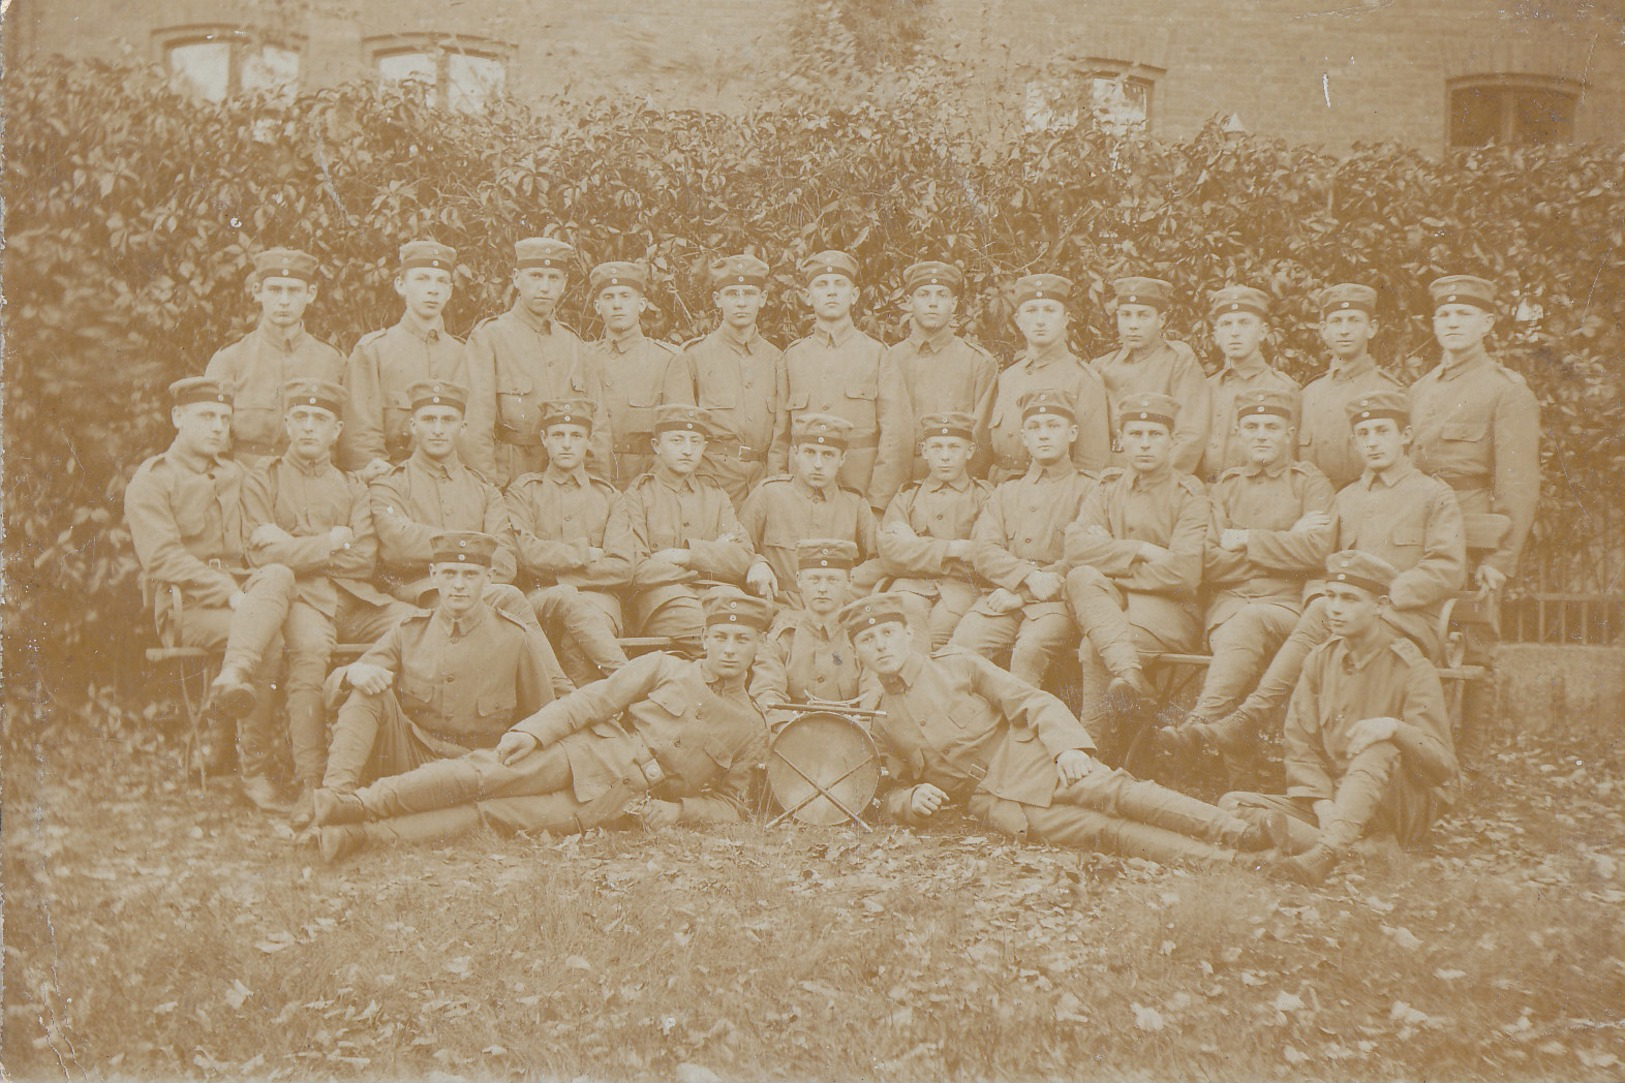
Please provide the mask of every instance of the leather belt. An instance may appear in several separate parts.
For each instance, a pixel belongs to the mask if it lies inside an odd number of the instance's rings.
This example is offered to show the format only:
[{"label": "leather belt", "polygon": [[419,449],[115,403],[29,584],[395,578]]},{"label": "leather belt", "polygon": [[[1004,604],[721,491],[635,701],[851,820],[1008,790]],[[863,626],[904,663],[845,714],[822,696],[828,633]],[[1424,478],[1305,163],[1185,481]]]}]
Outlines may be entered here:
[{"label": "leather belt", "polygon": [[616,454],[653,454],[650,442],[653,438],[653,433],[648,431],[630,433],[623,439],[615,441],[614,450]]},{"label": "leather belt", "polygon": [[985,780],[988,772],[986,765],[978,763],[972,763],[967,768],[967,773],[978,782]]},{"label": "leather belt", "polygon": [[538,434],[528,432],[498,421],[495,426],[495,436],[501,441],[512,446],[523,447],[538,447],[543,445],[542,437]]},{"label": "leather belt", "polygon": [[273,456],[279,454],[279,449],[275,441],[233,439],[233,454],[244,454],[264,456]]},{"label": "leather belt", "polygon": [[708,442],[706,454],[715,459],[733,459],[741,462],[752,463],[765,462],[766,450],[746,446],[737,441],[722,439]]},{"label": "leather belt", "polygon": [[878,448],[878,434],[871,434],[864,437],[852,438],[847,441],[847,450],[869,450]]},{"label": "leather belt", "polygon": [[667,780],[669,776],[649,748],[642,736],[634,732],[631,736],[634,762],[642,774],[648,788],[652,789]]}]

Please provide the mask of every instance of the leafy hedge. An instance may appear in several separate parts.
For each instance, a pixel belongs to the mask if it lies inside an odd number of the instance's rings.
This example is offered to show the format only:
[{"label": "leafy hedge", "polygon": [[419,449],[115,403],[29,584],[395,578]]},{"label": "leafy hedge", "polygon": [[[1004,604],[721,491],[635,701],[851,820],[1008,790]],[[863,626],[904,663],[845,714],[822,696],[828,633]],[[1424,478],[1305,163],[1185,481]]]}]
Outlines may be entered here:
[{"label": "leafy hedge", "polygon": [[[139,672],[146,634],[120,496],[136,465],[170,438],[162,389],[253,323],[244,284],[252,250],[287,243],[318,254],[326,276],[309,325],[342,349],[398,315],[391,282],[397,244],[427,234],[459,248],[458,292],[446,316],[455,333],[506,305],[509,244],[523,235],[557,233],[576,243],[585,259],[648,258],[655,272],[653,333],[681,340],[707,330],[711,307],[702,269],[714,254],[752,248],[776,269],[763,329],[782,342],[803,330],[791,273],[798,255],[829,245],[854,250],[867,274],[860,323],[890,339],[900,335],[900,270],[919,256],[944,256],[965,266],[971,288],[962,309],[969,332],[1006,358],[1014,345],[1006,285],[1034,268],[1069,274],[1089,297],[1074,325],[1075,348],[1086,357],[1110,346],[1111,324],[1100,303],[1113,276],[1146,271],[1171,279],[1181,300],[1170,320],[1204,354],[1203,292],[1231,280],[1259,284],[1278,299],[1270,351],[1276,362],[1303,380],[1322,367],[1310,293],[1328,282],[1358,277],[1384,289],[1378,354],[1415,373],[1433,362],[1425,283],[1443,272],[1483,273],[1523,302],[1525,320],[1504,320],[1497,331],[1502,358],[1526,375],[1544,403],[1547,432],[1540,544],[1579,573],[1599,574],[1600,526],[1625,500],[1620,314],[1625,310],[1625,161],[1591,148],[1480,152],[1439,161],[1394,146],[1364,146],[1342,160],[1256,138],[1230,142],[1214,126],[1186,144],[1117,139],[1089,129],[1031,135],[1009,148],[990,147],[953,123],[952,87],[923,86],[887,105],[819,113],[792,104],[739,117],[641,110],[629,104],[506,106],[479,118],[432,108],[415,92],[356,85],[307,95],[286,106],[244,98],[213,107],[184,100],[141,69],[59,64],[6,72],[4,464],[7,694],[44,682],[51,696],[83,697],[99,680]],[[578,280],[565,313],[589,337],[597,329]]]}]

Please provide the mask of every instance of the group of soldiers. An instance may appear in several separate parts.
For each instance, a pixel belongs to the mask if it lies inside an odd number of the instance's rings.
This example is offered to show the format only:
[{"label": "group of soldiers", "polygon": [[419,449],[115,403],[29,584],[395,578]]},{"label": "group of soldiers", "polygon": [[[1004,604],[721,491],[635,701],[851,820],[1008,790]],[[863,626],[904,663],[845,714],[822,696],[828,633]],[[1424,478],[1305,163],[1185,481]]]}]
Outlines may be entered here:
[{"label": "group of soldiers", "polygon": [[[457,253],[433,240],[404,244],[394,285],[405,306],[398,324],[363,336],[347,359],[302,327],[320,280],[315,258],[286,248],[258,255],[252,279],[259,326],[172,387],[175,442],[141,466],[126,490],[126,515],[159,628],[178,643],[225,651],[204,709],[212,727],[235,733],[245,796],[262,809],[286,813],[332,860],[377,841],[442,839],[477,826],[574,831],[636,815],[648,826],[739,820],[767,743],[796,704],[859,703],[888,769],[880,806],[891,820],[919,824],[952,803],[1015,835],[1160,859],[1233,864],[1270,849],[1269,869],[1318,883],[1362,832],[1381,827],[1413,840],[1431,823],[1457,766],[1436,671],[1440,610],[1468,582],[1494,592],[1513,572],[1538,499],[1538,405],[1523,380],[1485,351],[1496,307],[1490,282],[1456,275],[1431,284],[1441,364],[1406,390],[1373,361],[1377,291],[1356,283],[1330,286],[1318,298],[1330,369],[1303,390],[1264,357],[1270,297],[1252,286],[1225,286],[1210,298],[1216,373],[1164,330],[1173,287],[1152,277],[1114,283],[1119,347],[1087,363],[1068,348],[1072,283],[1049,273],[1014,282],[1015,320],[1026,346],[1007,367],[953,330],[964,275],[948,262],[917,262],[904,272],[910,336],[888,347],[853,325],[863,274],[848,253],[821,251],[797,268],[813,331],[781,351],[757,333],[770,267],[743,253],[710,265],[717,329],[681,348],[643,336],[648,272],[632,262],[597,265],[587,282],[605,337],[589,345],[555,318],[578,254],[556,238],[515,244],[512,309],[477,325],[465,343],[443,330]],[[1129,743],[1144,726],[1164,748],[1222,754],[1236,791],[1210,805],[1120,769]],[[1152,720],[1146,659],[1209,648],[1213,660],[1189,718]],[[1286,796],[1250,793],[1259,741],[1285,708]],[[1462,514],[1504,515],[1511,525],[1470,568]],[[1081,711],[1043,691],[1080,658]],[[294,793],[272,781],[278,744],[291,747]],[[330,666],[339,642],[372,643],[357,662]],[[627,636],[666,648],[629,658]]]}]

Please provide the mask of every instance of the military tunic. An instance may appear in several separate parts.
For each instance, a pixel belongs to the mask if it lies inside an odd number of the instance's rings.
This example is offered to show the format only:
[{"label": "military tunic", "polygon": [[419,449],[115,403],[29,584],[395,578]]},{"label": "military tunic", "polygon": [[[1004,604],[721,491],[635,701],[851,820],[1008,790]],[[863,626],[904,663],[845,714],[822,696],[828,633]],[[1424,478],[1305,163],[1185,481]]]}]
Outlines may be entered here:
[{"label": "military tunic", "polygon": [[[635,545],[632,606],[632,623],[646,635],[672,635],[697,641],[703,630],[703,616],[693,582],[702,579],[742,584],[753,557],[748,538],[723,490],[692,477],[682,478],[657,461],[653,470],[637,479],[623,495]],[[685,568],[651,559],[652,553],[671,548],[690,550],[690,564]],[[668,610],[653,626],[650,622],[664,608]]]},{"label": "military tunic", "polygon": [[989,423],[989,443],[993,460],[989,479],[998,482],[1021,476],[1031,461],[1022,440],[1021,397],[1029,391],[1057,389],[1073,395],[1079,435],[1072,449],[1072,461],[1079,471],[1096,473],[1107,464],[1111,443],[1109,410],[1105,385],[1096,372],[1070,352],[1063,343],[1057,343],[1038,354],[1023,354],[998,376]]},{"label": "military tunic", "polygon": [[1241,394],[1263,390],[1281,390],[1290,394],[1294,416],[1289,423],[1295,427],[1299,424],[1301,394],[1297,383],[1291,377],[1264,363],[1262,357],[1257,357],[1258,367],[1242,370],[1229,363],[1208,379],[1210,402],[1210,419],[1207,446],[1197,473],[1199,477],[1212,479],[1231,468],[1245,465],[1249,461],[1236,429],[1235,403]]},{"label": "military tunic", "polygon": [[607,338],[593,345],[586,362],[590,373],[601,389],[600,405],[608,412],[597,427],[609,431],[615,465],[612,479],[617,488],[624,488],[651,468],[654,460],[651,442],[655,407],[660,404],[668,367],[678,350],[673,345],[644,336],[636,327],[620,338]]},{"label": "military tunic", "polygon": [[972,558],[948,556],[949,542],[971,540],[976,519],[995,488],[987,482],[968,478],[955,482],[926,478],[905,488],[893,499],[881,523],[877,541],[882,573],[893,578],[886,589],[918,595],[930,606],[928,625],[933,648],[944,645],[980,593]]},{"label": "military tunic", "polygon": [[803,412],[837,415],[852,423],[846,456],[838,478],[840,484],[862,494],[879,513],[905,481],[911,465],[912,416],[908,393],[897,367],[881,365],[885,346],[856,328],[849,320],[832,334],[820,328],[786,348],[778,361],[776,381],[778,410],[768,460],[769,475],[788,471],[794,422]]},{"label": "military tunic", "polygon": [[1346,408],[1351,400],[1382,390],[1397,389],[1400,385],[1377,365],[1368,353],[1344,363],[1334,360],[1328,371],[1303,389],[1301,407],[1302,418],[1298,435],[1298,457],[1315,465],[1326,475],[1335,491],[1358,479],[1364,471],[1364,460],[1355,444]]},{"label": "military tunic", "polygon": [[[983,348],[954,334],[951,326],[945,326],[929,336],[914,327],[907,339],[888,347],[881,365],[895,367],[899,372],[910,403],[915,435],[921,418],[933,414],[960,412],[975,418],[974,438],[977,448],[971,471],[976,477],[984,474],[991,459],[988,428],[991,418],[1000,369],[998,362]],[[925,478],[929,472],[915,445],[911,470],[913,478]]]},{"label": "military tunic", "polygon": [[433,538],[444,531],[477,531],[493,535],[499,542],[490,573],[493,584],[511,584],[518,569],[514,541],[506,505],[495,487],[455,459],[438,463],[420,451],[415,453],[370,485],[369,500],[380,544],[380,576],[395,597],[416,604],[432,586],[429,576]]},{"label": "military tunic", "polygon": [[[764,479],[740,509],[739,520],[756,553],[771,566],[781,594],[790,605],[798,605],[796,546],[801,539],[818,538],[849,540],[858,545],[859,561],[868,562],[878,554],[875,515],[859,493],[833,484],[823,490],[815,490],[799,477],[780,475]],[[854,580],[872,584],[878,576],[878,567],[860,567],[853,570]]]},{"label": "military tunic", "polygon": [[[449,381],[475,392],[464,342],[445,332],[438,320],[430,327],[408,312],[394,326],[362,336],[349,358],[342,376],[347,395],[339,446],[339,465],[348,470],[360,470],[375,458],[399,464],[412,452],[410,387],[423,381]],[[479,452],[475,434],[491,421],[470,409],[467,429],[457,445],[465,457]]]},{"label": "military tunic", "polygon": [[787,702],[804,703],[812,699],[831,700],[853,700],[859,693],[859,669],[854,649],[841,623],[832,615],[826,623],[804,609],[781,611],[761,644],[753,669],[749,687],[751,698],[765,709]]},{"label": "military tunic", "polygon": [[1126,459],[1114,438],[1119,429],[1115,403],[1127,395],[1148,392],[1170,395],[1179,405],[1179,416],[1173,434],[1171,463],[1176,474],[1194,473],[1207,446],[1208,430],[1212,417],[1209,386],[1201,365],[1188,345],[1183,342],[1165,339],[1147,350],[1133,351],[1123,348],[1096,358],[1090,363],[1103,379],[1112,410],[1110,432],[1114,434],[1111,461],[1113,465],[1126,465]]},{"label": "military tunic", "polygon": [[287,439],[284,427],[283,390],[286,383],[299,377],[339,383],[344,370],[344,358],[333,346],[308,334],[301,327],[286,335],[262,323],[245,337],[217,351],[208,362],[204,375],[220,382],[234,397],[232,420],[233,456],[249,468],[286,450]]},{"label": "military tunic", "polygon": [[736,508],[741,507],[752,489],[764,476],[778,408],[777,371],[781,351],[753,330],[742,342],[727,325],[684,347],[681,354],[668,365],[663,392],[663,402],[701,406],[707,410],[711,433],[697,474],[724,490]]}]

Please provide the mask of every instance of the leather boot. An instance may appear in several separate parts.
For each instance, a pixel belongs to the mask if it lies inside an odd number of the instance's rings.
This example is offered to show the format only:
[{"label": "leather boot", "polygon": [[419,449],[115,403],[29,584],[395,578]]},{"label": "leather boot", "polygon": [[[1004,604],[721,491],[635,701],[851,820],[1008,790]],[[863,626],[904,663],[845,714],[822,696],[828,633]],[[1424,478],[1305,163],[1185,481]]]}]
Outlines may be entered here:
[{"label": "leather boot", "polygon": [[1340,853],[1332,847],[1322,844],[1318,844],[1302,854],[1282,859],[1271,866],[1272,873],[1292,882],[1311,887],[1319,886],[1324,883],[1340,859]]},{"label": "leather boot", "polygon": [[245,679],[246,675],[234,669],[223,669],[210,686],[208,703],[204,710],[212,710],[233,721],[243,718],[253,711],[258,701],[257,695],[252,685]]},{"label": "leather boot", "polygon": [[319,785],[318,781],[303,779],[298,783],[298,790],[289,819],[290,825],[295,831],[302,831],[314,822],[314,793]]},{"label": "leather boot", "polygon": [[335,863],[363,849],[368,841],[365,825],[359,824],[345,824],[320,827],[317,832],[318,848],[323,861],[330,864]]},{"label": "leather boot", "polygon": [[287,814],[290,808],[275,784],[264,774],[243,775],[242,782],[242,790],[246,799],[261,811],[281,815]]},{"label": "leather boot", "polygon": [[346,793],[327,788],[318,788],[313,791],[312,802],[313,824],[320,826],[362,824],[368,820],[368,812],[360,797],[353,793]]}]

